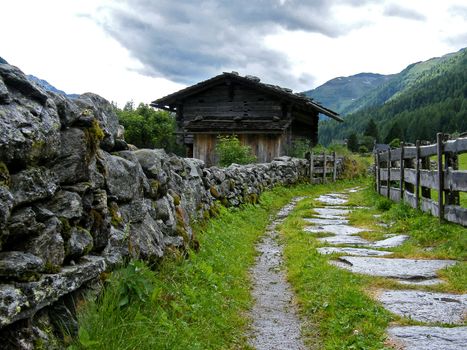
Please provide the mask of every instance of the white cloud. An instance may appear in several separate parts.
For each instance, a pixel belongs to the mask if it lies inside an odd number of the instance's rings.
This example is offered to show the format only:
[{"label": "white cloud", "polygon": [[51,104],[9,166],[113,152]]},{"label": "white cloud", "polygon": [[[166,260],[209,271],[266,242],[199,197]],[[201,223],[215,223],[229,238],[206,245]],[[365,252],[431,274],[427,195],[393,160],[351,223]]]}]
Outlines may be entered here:
[{"label": "white cloud", "polygon": [[[70,93],[95,92],[122,105],[129,100],[147,102],[182,88],[181,78],[186,77],[185,83],[205,79],[224,70],[235,70],[241,73],[258,75],[268,82],[287,85],[296,90],[309,89],[337,76],[351,75],[361,72],[396,73],[411,63],[454,51],[466,46],[465,37],[466,20],[464,0],[435,1],[411,0],[409,10],[405,1],[376,1],[354,0],[315,1],[310,8],[308,1],[294,0],[277,0],[276,8],[267,13],[260,10],[273,3],[262,0],[248,0],[252,13],[242,13],[243,18],[236,18],[235,4],[223,7],[214,0],[203,1],[205,13],[218,13],[217,17],[201,16],[199,11],[182,11],[189,1],[176,2],[159,0],[157,4],[164,11],[131,11],[144,21],[135,24],[150,24],[132,33],[122,33],[123,27],[115,26],[114,18],[102,9],[116,8],[122,11],[130,11],[125,1],[95,0],[44,0],[40,1],[9,0],[3,1],[0,16],[0,56],[29,74],[33,74]],[[172,40],[167,40],[165,49],[153,44],[152,40],[160,39],[150,26],[155,20],[171,28]],[[416,14],[419,20],[400,18]],[[151,48],[141,56],[141,48]],[[139,0],[137,4],[147,6],[144,0]],[[175,52],[178,56],[169,56],[166,52]],[[184,58],[182,64],[177,63],[180,57]],[[393,15],[387,16],[389,8]],[[189,65],[183,62],[196,62]]]}]

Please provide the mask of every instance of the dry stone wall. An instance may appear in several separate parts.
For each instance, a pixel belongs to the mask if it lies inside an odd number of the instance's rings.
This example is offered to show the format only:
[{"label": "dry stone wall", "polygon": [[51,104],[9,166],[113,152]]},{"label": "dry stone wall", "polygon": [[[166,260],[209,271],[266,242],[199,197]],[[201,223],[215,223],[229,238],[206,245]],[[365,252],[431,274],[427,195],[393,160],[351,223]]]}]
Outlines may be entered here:
[{"label": "dry stone wall", "polygon": [[159,149],[136,149],[125,143],[121,127],[111,105],[104,99],[88,92],[73,100],[44,90],[30,82],[18,68],[0,63],[0,341],[8,347],[29,349],[39,342],[49,348],[60,347],[45,330],[66,328],[73,335],[76,331],[76,322],[73,317],[75,301],[84,291],[95,287],[101,273],[108,271],[129,258],[140,258],[150,262],[159,260],[169,247],[183,248],[196,244],[191,227],[193,221],[207,219],[214,214],[216,205],[234,206],[257,201],[261,192],[276,185],[288,185],[296,183],[306,177],[308,167],[305,160],[282,157],[270,163],[243,166],[233,165],[224,169],[213,167],[206,169],[201,161],[170,155]]}]

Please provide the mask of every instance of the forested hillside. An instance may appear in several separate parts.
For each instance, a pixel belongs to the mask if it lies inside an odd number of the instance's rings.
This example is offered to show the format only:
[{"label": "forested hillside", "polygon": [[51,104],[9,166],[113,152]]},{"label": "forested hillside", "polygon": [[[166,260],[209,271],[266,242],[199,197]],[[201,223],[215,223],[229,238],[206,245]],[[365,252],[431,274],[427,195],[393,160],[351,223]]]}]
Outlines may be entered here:
[{"label": "forested hillside", "polygon": [[333,141],[348,138],[351,134],[362,134],[372,118],[375,122],[378,130],[379,140],[387,143],[396,138],[409,142],[413,142],[417,139],[426,140],[433,140],[437,132],[455,133],[467,131],[467,50],[463,49],[457,53],[409,66],[397,76],[376,91],[365,97],[367,107],[346,117],[344,123],[338,123],[331,121],[323,121],[320,126],[320,143],[327,145]]},{"label": "forested hillside", "polygon": [[331,80],[313,90],[305,91],[304,93],[318,102],[331,109],[341,114],[346,113],[346,111],[352,110],[352,105],[358,100],[392,78],[392,75],[385,75],[370,73],[360,73],[355,75],[346,77],[338,77]]}]

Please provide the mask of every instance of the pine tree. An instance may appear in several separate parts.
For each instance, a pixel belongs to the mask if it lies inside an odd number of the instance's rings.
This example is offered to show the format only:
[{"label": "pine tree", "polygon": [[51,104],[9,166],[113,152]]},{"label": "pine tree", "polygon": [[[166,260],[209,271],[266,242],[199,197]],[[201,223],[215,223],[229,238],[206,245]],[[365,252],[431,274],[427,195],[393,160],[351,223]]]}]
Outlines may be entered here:
[{"label": "pine tree", "polygon": [[378,141],[379,139],[379,135],[378,128],[376,124],[372,118],[371,118],[368,123],[366,127],[364,132],[364,136],[370,136],[374,138],[374,140]]},{"label": "pine tree", "polygon": [[354,152],[357,152],[359,148],[359,144],[357,135],[354,133],[352,133],[349,137],[347,143],[347,147],[350,151]]}]

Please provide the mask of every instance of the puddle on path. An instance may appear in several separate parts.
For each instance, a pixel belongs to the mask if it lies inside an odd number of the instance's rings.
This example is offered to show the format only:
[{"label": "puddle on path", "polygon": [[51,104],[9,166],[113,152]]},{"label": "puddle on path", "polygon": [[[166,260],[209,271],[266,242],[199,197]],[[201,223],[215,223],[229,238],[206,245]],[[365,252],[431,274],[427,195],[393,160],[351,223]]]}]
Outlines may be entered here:
[{"label": "puddle on path", "polygon": [[[265,235],[256,247],[259,254],[256,263],[251,271],[253,286],[252,294],[255,300],[251,313],[253,321],[251,334],[249,336],[249,344],[257,350],[283,349],[294,350],[300,350],[305,349],[300,332],[300,324],[295,306],[293,293],[282,268],[283,261],[282,256],[282,246],[278,245],[276,226],[282,221],[276,219],[269,226]],[[286,217],[302,197],[295,199],[281,210],[277,216],[281,218]]]}]

